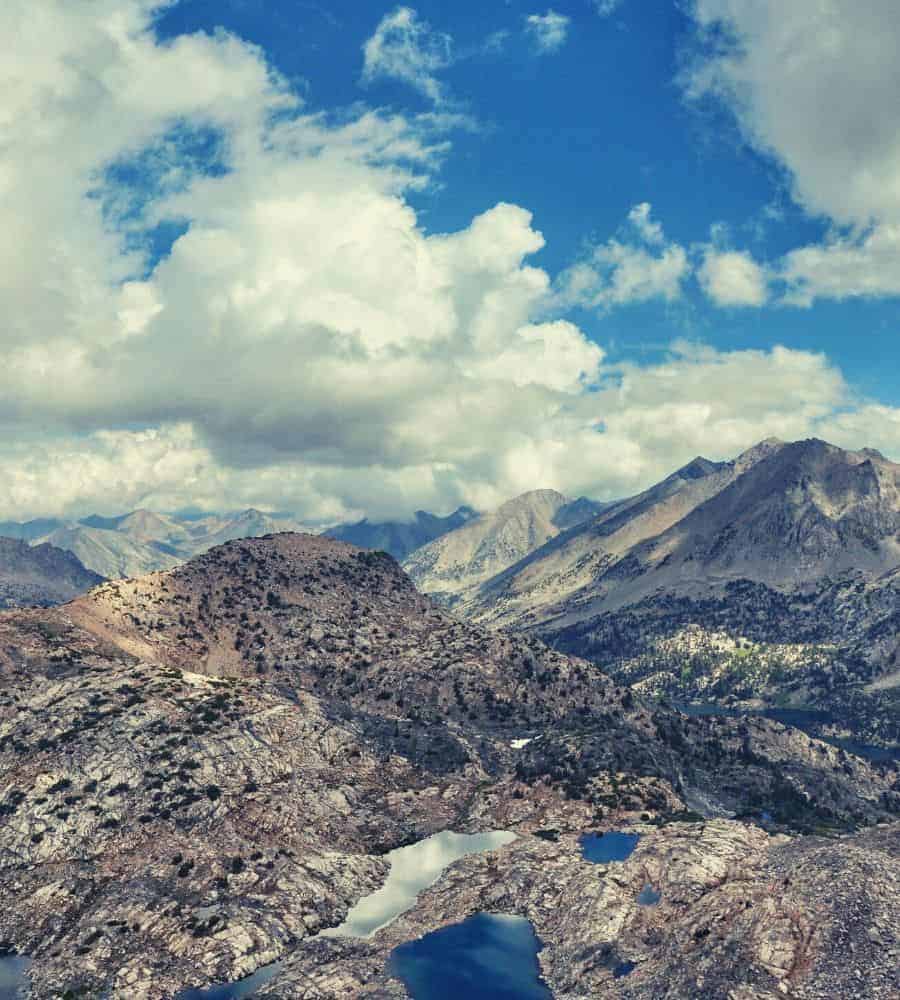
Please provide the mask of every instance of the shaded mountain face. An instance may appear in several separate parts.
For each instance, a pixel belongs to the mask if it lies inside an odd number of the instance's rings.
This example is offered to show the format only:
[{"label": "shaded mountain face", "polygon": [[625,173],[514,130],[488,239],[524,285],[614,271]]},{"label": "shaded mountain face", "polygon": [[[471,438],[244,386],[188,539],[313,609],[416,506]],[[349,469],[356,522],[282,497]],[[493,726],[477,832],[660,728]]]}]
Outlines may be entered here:
[{"label": "shaded mountain face", "polygon": [[[533,911],[543,865],[575,889],[585,869],[575,842],[584,829],[635,823],[648,837],[641,864],[605,896],[609,927],[623,927],[635,912],[631,883],[648,875],[671,886],[659,935],[640,940],[657,982],[694,979],[713,957],[701,934],[694,949],[675,946],[697,928],[694,901],[715,887],[724,906],[730,881],[761,941],[792,940],[781,910],[804,920],[823,919],[811,900],[770,884],[765,837],[751,823],[722,818],[713,827],[719,861],[699,869],[688,848],[704,830],[689,823],[688,808],[723,817],[768,810],[782,830],[843,829],[892,817],[900,807],[896,774],[766,720],[694,719],[634,697],[587,663],[548,648],[536,639],[495,632],[452,618],[418,593],[393,558],[318,536],[282,534],[226,543],[171,571],[105,584],[62,608],[0,613],[0,941],[31,957],[34,995],[78,994],[162,1000],[186,986],[234,980],[286,954],[290,965],[265,988],[272,996],[296,996],[311,972],[324,995],[380,995],[385,962],[370,982],[371,943],[311,941],[384,879],[384,851],[440,830],[512,829],[520,839],[477,870],[477,895],[449,875],[437,885],[443,911],[463,918],[494,899],[539,921],[554,987],[564,988],[572,943],[603,939],[592,917],[576,908],[565,928]],[[729,990],[752,976],[772,988],[786,974],[761,947],[717,974]],[[809,945],[795,975],[817,982],[828,950]],[[599,989],[612,972],[595,962],[582,973]],[[416,937],[436,916],[427,907],[405,927]],[[820,898],[836,872],[807,869]],[[889,865],[868,878],[889,878]]]},{"label": "shaded mountain face", "polygon": [[603,506],[583,498],[573,501],[554,490],[535,490],[508,501],[495,511],[480,516],[412,553],[403,565],[420,590],[445,600],[458,601],[468,592],[567,529],[592,517]]},{"label": "shaded mountain face", "polygon": [[[887,729],[867,712],[889,721],[896,684],[900,607],[896,571],[900,563],[900,467],[873,451],[849,452],[816,440],[786,444],[769,439],[728,463],[695,462],[645,493],[602,512],[594,521],[553,541],[486,583],[462,609],[479,621],[531,628],[569,650],[602,662],[624,680],[658,693],[712,700],[725,697],[839,706],[862,698],[854,720],[880,739],[900,739],[896,723]],[[869,704],[874,689],[881,707]]]},{"label": "shaded mountain face", "polygon": [[73,554],[47,544],[31,547],[24,541],[0,537],[0,608],[34,606],[45,607],[63,603],[104,581],[102,577],[86,569]]},{"label": "shaded mountain face", "polygon": [[471,507],[462,506],[445,518],[422,511],[416,511],[413,522],[371,522],[366,519],[354,524],[339,525],[326,530],[323,534],[328,537],[348,542],[362,548],[386,552],[401,562],[414,551],[434,540],[465,525],[478,516]]}]

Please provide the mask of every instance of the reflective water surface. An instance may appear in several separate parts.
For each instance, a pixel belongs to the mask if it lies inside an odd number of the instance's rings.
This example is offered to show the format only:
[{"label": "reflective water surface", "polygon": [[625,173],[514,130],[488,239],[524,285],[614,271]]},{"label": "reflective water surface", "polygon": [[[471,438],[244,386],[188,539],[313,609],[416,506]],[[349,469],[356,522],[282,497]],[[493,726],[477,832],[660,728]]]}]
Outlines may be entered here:
[{"label": "reflective water surface", "polygon": [[[516,840],[515,834],[499,831],[470,835],[445,831],[411,845],[394,850],[386,856],[391,866],[386,882],[382,887],[359,901],[350,911],[342,925],[320,932],[323,937],[369,937],[415,904],[418,894],[436,881],[447,866],[467,855],[495,849]],[[186,990],[178,995],[177,1000],[243,1000],[252,996],[257,989],[272,979],[281,968],[281,963],[274,963],[259,969],[252,975],[236,982]],[[1,992],[0,1000],[8,1000]]]},{"label": "reflective water surface", "polygon": [[27,995],[27,990],[29,983],[27,971],[32,962],[26,957],[17,955],[8,955],[0,957],[0,1000],[16,1000]]},{"label": "reflective water surface", "polygon": [[445,831],[409,846],[396,849],[386,856],[392,866],[384,885],[355,905],[340,926],[322,932],[322,936],[335,937],[369,937],[414,905],[418,894],[435,882],[447,866],[465,856],[498,848],[515,840],[515,834],[499,831],[470,835]]},{"label": "reflective water surface", "polygon": [[271,980],[279,971],[281,963],[273,963],[259,969],[251,975],[234,983],[213,985],[205,988],[189,989],[178,994],[177,1000],[244,1000],[253,996],[254,992],[260,987]]},{"label": "reflective water surface", "polygon": [[661,894],[653,888],[648,882],[637,897],[637,904],[645,906],[652,906],[658,904],[661,898]]},{"label": "reflective water surface", "polygon": [[389,972],[404,983],[413,1000],[552,1000],[552,995],[541,980],[537,955],[541,945],[530,923],[521,917],[480,913],[461,923],[446,927],[394,949],[389,964]]},{"label": "reflective water surface", "polygon": [[615,831],[609,831],[602,834],[586,834],[579,839],[583,858],[588,861],[595,863],[604,863],[624,861],[632,854],[640,838],[638,834],[626,833]]}]

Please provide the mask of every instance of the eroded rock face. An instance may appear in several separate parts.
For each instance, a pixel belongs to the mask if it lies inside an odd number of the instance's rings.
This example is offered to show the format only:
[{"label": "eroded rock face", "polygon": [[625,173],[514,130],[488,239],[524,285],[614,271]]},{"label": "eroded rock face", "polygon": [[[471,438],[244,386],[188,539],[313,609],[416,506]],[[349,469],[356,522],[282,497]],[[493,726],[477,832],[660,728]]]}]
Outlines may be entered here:
[{"label": "eroded rock face", "polygon": [[[651,830],[626,868],[607,879],[577,856],[575,832],[647,819],[662,824],[702,799],[707,813],[770,809],[783,828],[876,821],[895,809],[897,777],[772,723],[687,719],[669,710],[647,707],[583,663],[548,650],[536,641],[486,633],[448,618],[419,596],[393,561],[326,539],[284,535],[226,545],[171,573],[106,586],[64,608],[0,614],[0,922],[0,940],[33,957],[33,996],[44,999],[70,990],[122,1000],[162,1000],[186,986],[234,980],[286,954],[291,977],[270,986],[294,997],[308,972],[325,977],[309,996],[341,996],[347,980],[402,996],[383,976],[384,945],[311,940],[384,879],[384,852],[440,830],[511,829],[523,835],[509,851],[456,866],[390,934],[411,936],[484,907],[528,915],[546,941],[566,943],[558,961],[547,950],[548,976],[561,997],[575,989],[564,970],[600,961],[570,948],[651,947],[639,933],[687,933],[689,910],[707,897],[697,888],[718,880],[726,887],[765,863],[768,839],[751,825],[710,824]],[[785,891],[778,891],[754,960],[773,983],[790,960],[781,923]],[[649,881],[663,893],[659,906],[622,910],[622,900]],[[723,976],[737,989],[747,957],[737,953]],[[557,844],[529,835],[537,830],[559,831]],[[661,971],[669,961],[653,944]],[[656,927],[665,911],[673,926]]]}]

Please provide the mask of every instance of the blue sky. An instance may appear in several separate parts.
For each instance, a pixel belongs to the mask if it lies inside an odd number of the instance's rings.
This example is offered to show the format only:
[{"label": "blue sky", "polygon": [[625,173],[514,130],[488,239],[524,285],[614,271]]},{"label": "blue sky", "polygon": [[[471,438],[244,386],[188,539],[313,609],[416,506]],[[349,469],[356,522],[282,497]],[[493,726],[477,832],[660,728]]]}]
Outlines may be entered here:
[{"label": "blue sky", "polygon": [[0,31],[13,42],[0,110],[8,132],[0,281],[6,367],[0,374],[0,516],[118,512],[132,506],[290,509],[315,524],[361,515],[403,517],[419,507],[445,512],[461,502],[485,509],[524,489],[546,487],[608,499],[641,489],[699,453],[727,459],[765,436],[821,436],[849,449],[872,446],[900,459],[900,399],[896,323],[900,278],[899,12],[892,1],[667,0],[653,5],[631,0],[463,0],[454,4],[284,0],[49,0],[39,7],[12,0],[0,12]]},{"label": "blue sky", "polygon": [[[749,146],[725,108],[690,106],[676,80],[696,46],[692,20],[680,4],[624,2],[604,17],[589,0],[558,0],[550,9],[531,2],[424,2],[413,5],[420,20],[453,40],[454,62],[438,74],[446,85],[450,107],[472,118],[472,126],[453,132],[453,146],[432,189],[411,197],[423,226],[438,233],[465,227],[473,216],[504,200],[529,208],[548,243],[534,261],[557,275],[582,254],[585,246],[614,234],[634,204],[650,202],[668,237],[686,246],[708,242],[712,225],[727,224],[734,244],[765,260],[824,237],[829,220],[804,213],[791,199],[783,164]],[[655,302],[607,315],[576,309],[577,322],[616,357],[655,358],[674,337],[697,338],[725,348],[764,348],[774,343],[827,352],[861,391],[892,403],[900,402],[900,366],[883,363],[897,347],[897,300],[818,302],[814,308],[717,309],[693,286],[677,305]],[[381,78],[362,84],[363,46],[392,5],[335,0],[319,3],[248,0],[185,0],[163,14],[156,25],[161,38],[222,27],[262,47],[273,64],[296,83],[311,108],[339,112],[360,101],[410,112],[428,112],[433,102],[400,79]],[[540,55],[525,25],[528,15],[549,9],[569,19],[565,41],[558,50]]]}]

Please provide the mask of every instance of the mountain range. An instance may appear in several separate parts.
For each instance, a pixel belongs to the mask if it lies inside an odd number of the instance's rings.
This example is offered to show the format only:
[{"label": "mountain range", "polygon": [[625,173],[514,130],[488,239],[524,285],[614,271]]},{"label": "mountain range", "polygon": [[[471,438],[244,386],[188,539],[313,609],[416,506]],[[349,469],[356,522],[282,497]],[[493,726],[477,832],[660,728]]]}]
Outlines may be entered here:
[{"label": "mountain range", "polygon": [[404,567],[421,591],[447,601],[453,601],[466,592],[473,589],[567,530],[590,519],[602,509],[603,505],[584,498],[573,500],[553,490],[543,489],[525,493],[505,503],[496,510],[471,519],[464,525],[415,550],[404,562]]},{"label": "mountain range", "polygon": [[900,741],[898,702],[900,631],[900,467],[873,450],[847,451],[817,440],[788,443],[767,439],[730,462],[717,463],[698,458],[646,492],[603,509],[597,516],[549,540],[474,588],[461,572],[454,610],[480,623],[534,632],[558,647],[596,661],[616,677],[647,692],[700,701],[738,700],[771,706],[837,708],[870,738]]},{"label": "mountain range", "polygon": [[[533,490],[483,514],[464,507],[443,518],[420,510],[411,522],[361,522],[329,528],[324,535],[395,555],[421,591],[452,607],[454,613],[491,628],[512,628],[542,637],[560,649],[592,660],[625,684],[655,697],[764,710],[801,709],[821,713],[809,723],[813,732],[883,744],[900,743],[900,467],[873,450],[847,451],[815,439],[790,443],[768,438],[728,462],[697,458],[640,494],[612,503],[570,499],[553,490]],[[233,515],[163,514],[140,510],[114,518],[94,516],[68,525],[40,520],[0,528],[34,544],[49,543],[74,553],[90,571],[112,579],[172,568],[224,541],[280,532],[298,526],[295,518],[252,510]],[[37,592],[18,558],[22,580],[13,588],[14,567],[6,565],[5,602],[71,598],[76,576],[64,587]],[[84,589],[96,580],[82,574]]]},{"label": "mountain range", "polygon": [[234,514],[167,514],[140,509],[115,517],[92,515],[76,521],[46,519],[23,522],[0,522],[0,536],[24,540],[31,544],[49,544],[73,553],[86,568],[103,577],[113,579],[132,577],[172,568],[198,553],[235,538],[256,537],[274,532],[297,529],[301,525],[289,515],[265,513],[251,508]]},{"label": "mountain range", "polygon": [[[32,996],[105,996],[113,1000],[170,1000],[186,987],[231,982],[273,962],[259,997],[402,997],[388,961],[392,946],[483,910],[527,917],[541,939],[540,972],[558,1000],[620,995],[621,965],[641,970],[627,981],[632,1000],[683,997],[851,996],[858,992],[854,967],[865,962],[873,997],[889,997],[897,981],[885,956],[899,921],[898,773],[766,719],[694,718],[635,695],[588,662],[548,647],[537,638],[463,622],[419,593],[393,558],[321,536],[281,533],[226,542],[169,571],[105,583],[61,607],[0,612],[0,953],[29,955]],[[444,830],[473,831],[514,831],[512,844],[453,867],[393,925],[369,940],[318,937],[385,880],[387,851]],[[581,856],[582,833],[623,829],[640,837],[632,858],[614,865],[592,865]],[[641,905],[648,883],[656,893],[654,906]],[[840,960],[838,941],[853,951],[853,962]]]}]

